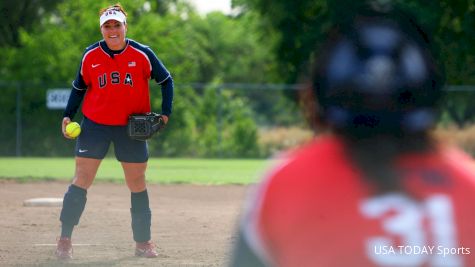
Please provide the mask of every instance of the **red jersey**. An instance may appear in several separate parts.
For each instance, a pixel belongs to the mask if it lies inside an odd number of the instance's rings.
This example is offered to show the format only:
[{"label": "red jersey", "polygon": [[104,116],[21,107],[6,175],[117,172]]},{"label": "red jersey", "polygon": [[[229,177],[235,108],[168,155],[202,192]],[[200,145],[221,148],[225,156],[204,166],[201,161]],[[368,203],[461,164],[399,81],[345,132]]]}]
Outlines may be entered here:
[{"label": "red jersey", "polygon": [[[339,267],[402,266],[475,266],[475,170],[472,159],[457,149],[441,148],[437,153],[405,155],[398,160],[398,167],[403,174],[402,185],[408,191],[401,193],[373,194],[371,187],[347,158],[341,141],[335,137],[322,137],[296,152],[257,188],[255,198],[243,221],[241,235],[245,248],[239,250],[249,252],[237,256],[235,266],[243,266],[240,259],[253,258],[272,266],[302,267],[307,266]],[[253,266],[252,261],[248,260],[247,266]]]},{"label": "red jersey", "polygon": [[[170,74],[149,47],[140,44],[127,38],[125,48],[117,54],[109,49],[103,40],[87,48],[82,58],[79,72],[76,79],[73,83],[74,88],[80,90],[87,90],[83,104],[82,111],[85,116],[95,122],[100,124],[111,125],[127,125],[127,120],[129,115],[135,113],[144,113],[151,112],[149,86],[149,81],[152,77],[160,84],[169,78]],[[171,108],[171,99],[169,105]]]}]

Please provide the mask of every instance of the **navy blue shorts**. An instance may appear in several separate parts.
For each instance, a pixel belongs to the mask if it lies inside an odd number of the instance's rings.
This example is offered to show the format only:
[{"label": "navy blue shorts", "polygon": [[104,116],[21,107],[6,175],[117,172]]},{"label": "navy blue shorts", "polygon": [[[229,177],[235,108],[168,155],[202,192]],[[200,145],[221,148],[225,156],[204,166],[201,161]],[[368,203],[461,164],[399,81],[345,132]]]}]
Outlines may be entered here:
[{"label": "navy blue shorts", "polygon": [[98,124],[85,117],[81,123],[81,133],[77,139],[75,151],[76,156],[81,157],[99,159],[103,159],[106,155],[109,149],[110,144],[113,143],[116,158],[121,162],[142,163],[148,161],[148,149],[146,141],[132,140],[127,134],[127,126],[113,126]]}]

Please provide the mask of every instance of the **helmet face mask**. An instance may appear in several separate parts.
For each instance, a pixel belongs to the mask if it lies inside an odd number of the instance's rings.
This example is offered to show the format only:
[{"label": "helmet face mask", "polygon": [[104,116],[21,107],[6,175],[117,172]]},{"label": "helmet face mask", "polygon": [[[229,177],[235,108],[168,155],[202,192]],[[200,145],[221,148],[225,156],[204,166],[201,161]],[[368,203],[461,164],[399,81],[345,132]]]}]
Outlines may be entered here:
[{"label": "helmet face mask", "polygon": [[376,19],[362,20],[355,24],[349,31],[339,34],[327,51],[320,51],[327,54],[317,62],[317,69],[313,77],[313,87],[319,106],[320,119],[331,127],[339,129],[356,129],[372,131],[390,132],[396,130],[414,132],[423,131],[431,127],[435,122],[436,118],[435,105],[441,94],[441,82],[433,60],[428,51],[417,38],[407,33],[406,29],[401,29],[401,25],[393,21],[380,17]]}]

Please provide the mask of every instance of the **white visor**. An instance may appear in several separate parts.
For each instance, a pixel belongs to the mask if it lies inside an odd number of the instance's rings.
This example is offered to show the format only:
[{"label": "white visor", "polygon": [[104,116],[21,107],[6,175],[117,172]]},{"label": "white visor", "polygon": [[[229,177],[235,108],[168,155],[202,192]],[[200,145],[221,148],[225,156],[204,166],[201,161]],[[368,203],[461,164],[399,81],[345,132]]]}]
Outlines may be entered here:
[{"label": "white visor", "polygon": [[106,22],[109,20],[114,20],[124,23],[126,22],[126,18],[125,14],[120,11],[116,9],[108,9],[101,15],[100,20],[100,26],[101,26]]}]

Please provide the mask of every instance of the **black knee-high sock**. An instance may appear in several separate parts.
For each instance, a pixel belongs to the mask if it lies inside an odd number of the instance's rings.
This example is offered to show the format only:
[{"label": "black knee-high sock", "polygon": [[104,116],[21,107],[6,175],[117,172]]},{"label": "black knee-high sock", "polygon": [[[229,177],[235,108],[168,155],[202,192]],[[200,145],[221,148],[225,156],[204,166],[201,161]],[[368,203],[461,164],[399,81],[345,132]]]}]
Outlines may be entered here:
[{"label": "black knee-high sock", "polygon": [[132,225],[133,237],[136,242],[145,242],[151,240],[151,233],[150,229],[151,225],[151,211],[149,207],[149,201],[147,189],[143,191],[136,193],[131,192],[131,209]]},{"label": "black knee-high sock", "polygon": [[65,194],[63,201],[63,205],[60,217],[60,221],[62,222],[61,237],[71,237],[74,226],[78,224],[83,211],[87,200],[86,195],[88,191],[73,184],[71,184]]}]

